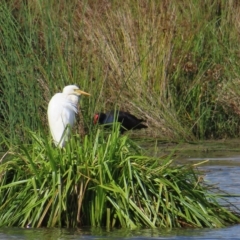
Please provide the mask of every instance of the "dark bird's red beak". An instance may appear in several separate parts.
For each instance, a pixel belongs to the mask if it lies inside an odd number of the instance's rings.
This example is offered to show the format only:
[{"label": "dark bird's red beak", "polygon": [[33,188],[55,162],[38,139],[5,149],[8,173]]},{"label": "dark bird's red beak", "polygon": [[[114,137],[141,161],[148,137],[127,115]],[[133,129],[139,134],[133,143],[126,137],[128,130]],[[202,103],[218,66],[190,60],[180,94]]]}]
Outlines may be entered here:
[{"label": "dark bird's red beak", "polygon": [[93,123],[95,124],[99,123],[98,122],[99,115],[97,114],[94,115],[94,119]]}]

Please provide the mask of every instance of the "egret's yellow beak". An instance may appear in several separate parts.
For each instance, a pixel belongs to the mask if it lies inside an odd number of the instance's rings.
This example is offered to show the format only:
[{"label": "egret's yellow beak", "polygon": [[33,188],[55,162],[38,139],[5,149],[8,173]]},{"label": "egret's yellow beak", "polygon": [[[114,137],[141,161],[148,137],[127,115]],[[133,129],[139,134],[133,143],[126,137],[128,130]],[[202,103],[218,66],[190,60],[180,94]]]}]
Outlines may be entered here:
[{"label": "egret's yellow beak", "polygon": [[80,95],[80,94],[83,95],[90,96],[90,94],[79,89],[77,89],[73,91],[77,93]]}]

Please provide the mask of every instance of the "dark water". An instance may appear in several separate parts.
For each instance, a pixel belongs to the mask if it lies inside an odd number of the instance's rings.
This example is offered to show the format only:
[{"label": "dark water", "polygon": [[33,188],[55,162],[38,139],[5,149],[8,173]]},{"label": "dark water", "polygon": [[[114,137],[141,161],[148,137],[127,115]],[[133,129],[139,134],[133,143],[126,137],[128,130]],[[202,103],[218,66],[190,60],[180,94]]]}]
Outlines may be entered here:
[{"label": "dark water", "polygon": [[[54,239],[109,239],[124,239],[128,240],[133,239],[139,239],[143,240],[150,239],[174,239],[178,240],[195,239],[240,239],[240,224],[220,229],[179,229],[170,231],[155,229],[144,229],[131,231],[124,229],[116,229],[109,231],[102,229],[87,228],[68,230],[70,229],[34,229],[12,228],[0,228],[0,239]],[[208,159],[208,161],[199,167],[204,170],[204,180],[214,183],[221,189],[231,194],[236,194],[240,195],[240,140],[232,140],[225,142],[205,142],[201,144],[184,144],[180,145],[166,144],[156,144],[160,155],[168,154],[173,152],[176,153],[176,162],[181,163],[191,162],[196,164]],[[228,200],[240,208],[240,197],[232,197]]]}]

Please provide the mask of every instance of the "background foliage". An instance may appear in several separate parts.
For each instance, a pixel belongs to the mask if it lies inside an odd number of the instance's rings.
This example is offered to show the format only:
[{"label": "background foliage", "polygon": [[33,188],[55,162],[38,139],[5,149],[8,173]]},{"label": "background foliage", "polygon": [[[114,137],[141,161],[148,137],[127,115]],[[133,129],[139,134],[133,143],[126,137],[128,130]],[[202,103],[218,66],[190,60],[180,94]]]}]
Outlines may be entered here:
[{"label": "background foliage", "polygon": [[53,94],[62,90],[64,85],[75,83],[93,95],[90,99],[84,98],[81,104],[83,122],[79,121],[79,132],[83,132],[83,123],[88,131],[92,127],[92,117],[95,111],[105,111],[117,106],[147,120],[149,129],[142,134],[146,136],[170,140],[190,140],[208,138],[239,137],[239,132],[239,13],[240,5],[238,1],[211,0],[177,1],[167,1],[143,0],[137,1],[127,0],[123,2],[112,0],[92,1],[94,0],[50,1],[39,0],[29,1],[10,0],[2,2],[0,8],[0,46],[2,54],[0,56],[0,104],[1,132],[3,137],[8,137],[13,141],[26,141],[25,127],[35,130],[42,129],[47,131],[46,112],[48,101]]}]

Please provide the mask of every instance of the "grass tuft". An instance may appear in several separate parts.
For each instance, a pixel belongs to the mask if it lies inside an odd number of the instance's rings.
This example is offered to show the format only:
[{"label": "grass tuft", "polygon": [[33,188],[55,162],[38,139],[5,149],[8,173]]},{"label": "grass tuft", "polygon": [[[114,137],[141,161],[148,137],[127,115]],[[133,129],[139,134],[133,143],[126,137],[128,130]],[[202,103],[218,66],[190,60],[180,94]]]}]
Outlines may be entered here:
[{"label": "grass tuft", "polygon": [[199,181],[197,171],[191,166],[180,166],[172,165],[172,159],[158,159],[142,155],[141,149],[126,136],[119,136],[118,125],[116,130],[107,135],[98,129],[91,135],[87,135],[82,139],[77,135],[72,137],[65,149],[59,149],[52,146],[51,140],[45,138],[38,134],[30,132],[33,144],[17,147],[10,152],[11,158],[3,159],[0,168],[0,226],[17,226],[48,227],[105,226],[109,228],[118,227],[126,227],[132,229],[139,227],[161,227],[165,228],[184,227],[220,227],[239,222],[239,215],[226,207],[222,207],[219,203],[219,197],[211,192],[211,186]]}]

